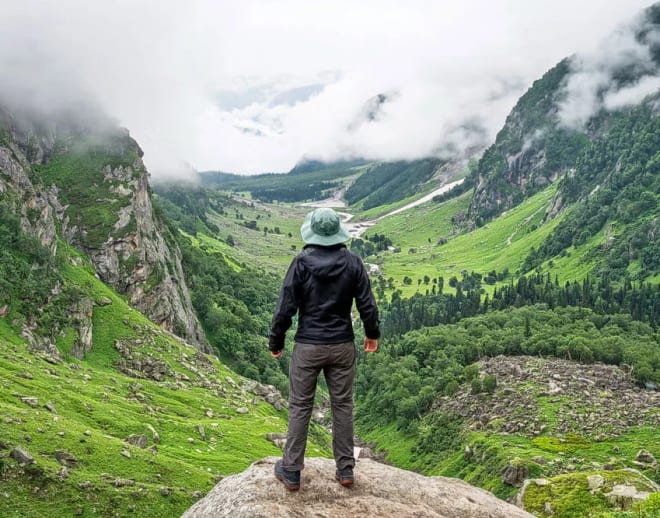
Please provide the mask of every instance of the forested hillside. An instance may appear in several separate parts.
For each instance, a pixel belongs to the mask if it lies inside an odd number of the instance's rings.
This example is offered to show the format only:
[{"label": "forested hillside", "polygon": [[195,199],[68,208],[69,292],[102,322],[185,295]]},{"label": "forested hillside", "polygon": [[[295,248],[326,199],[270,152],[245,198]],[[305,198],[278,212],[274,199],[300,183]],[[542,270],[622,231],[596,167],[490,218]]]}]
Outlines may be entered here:
[{"label": "forested hillside", "polygon": [[571,216],[563,220],[538,249],[532,251],[526,260],[524,270],[529,271],[548,259],[563,254],[572,246],[579,246],[594,236],[603,233],[605,239],[598,250],[593,250],[590,254],[598,264],[594,273],[603,273],[616,280],[629,275],[636,279],[658,278],[660,274],[660,249],[658,211],[658,198],[660,194],[660,121],[657,108],[660,97],[655,96],[634,109],[604,115],[599,123],[608,125],[607,134],[588,147],[576,161],[574,171],[560,183],[555,204],[570,208]]},{"label": "forested hillside", "polygon": [[360,173],[364,164],[363,160],[333,163],[306,162],[295,167],[287,174],[262,174],[251,176],[242,176],[223,173],[205,172],[200,174],[202,185],[212,188],[231,191],[249,192],[254,199],[266,202],[297,202],[321,199],[331,195]]},{"label": "forested hillside", "polygon": [[385,205],[405,198],[419,191],[421,185],[431,178],[444,161],[434,159],[420,160],[420,161],[384,163],[373,165],[349,187],[344,196],[345,200],[354,205],[361,201],[361,208],[365,210],[381,205]]}]

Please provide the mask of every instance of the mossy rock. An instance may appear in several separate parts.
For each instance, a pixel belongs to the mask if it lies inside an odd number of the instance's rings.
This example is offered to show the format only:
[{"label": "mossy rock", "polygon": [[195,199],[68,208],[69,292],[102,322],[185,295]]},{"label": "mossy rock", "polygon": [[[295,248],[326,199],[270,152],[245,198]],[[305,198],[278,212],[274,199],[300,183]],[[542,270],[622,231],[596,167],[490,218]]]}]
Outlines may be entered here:
[{"label": "mossy rock", "polygon": [[[549,516],[571,518],[575,517],[596,516],[602,513],[632,510],[634,505],[639,503],[644,495],[658,492],[659,488],[655,483],[637,471],[628,469],[609,471],[599,471],[565,474],[545,479],[527,481],[521,492],[521,501],[525,510],[538,516]],[[620,498],[614,497],[627,485],[632,493],[636,492],[640,497]],[[590,490],[589,478],[593,481]]]}]

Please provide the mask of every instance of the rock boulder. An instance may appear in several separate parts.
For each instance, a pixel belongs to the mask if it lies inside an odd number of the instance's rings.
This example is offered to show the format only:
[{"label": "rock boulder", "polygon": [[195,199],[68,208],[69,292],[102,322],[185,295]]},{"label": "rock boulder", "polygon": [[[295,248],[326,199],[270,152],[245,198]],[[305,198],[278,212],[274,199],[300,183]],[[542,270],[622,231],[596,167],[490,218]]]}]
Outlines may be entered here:
[{"label": "rock boulder", "polygon": [[335,466],[333,460],[317,458],[306,458],[299,492],[289,492],[272,476],[276,458],[271,457],[256,462],[242,473],[225,478],[207,495],[184,513],[183,518],[299,517],[314,516],[320,517],[351,516],[392,517],[485,518],[520,518],[533,516],[518,508],[498,499],[490,493],[472,486],[460,480],[442,477],[427,477],[362,458],[355,469],[355,486],[349,489],[340,486],[334,479]]}]

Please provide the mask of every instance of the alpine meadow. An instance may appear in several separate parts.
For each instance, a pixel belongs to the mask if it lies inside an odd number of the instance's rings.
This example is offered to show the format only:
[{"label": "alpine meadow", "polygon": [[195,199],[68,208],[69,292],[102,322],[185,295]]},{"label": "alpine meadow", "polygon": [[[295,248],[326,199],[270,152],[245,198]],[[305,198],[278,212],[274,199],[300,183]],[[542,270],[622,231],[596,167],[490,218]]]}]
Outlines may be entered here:
[{"label": "alpine meadow", "polygon": [[[492,507],[501,504],[525,517],[660,518],[660,2],[625,20],[593,53],[568,55],[523,89],[493,139],[471,118],[459,124],[464,146],[444,138],[429,152],[391,160],[338,141],[334,156],[309,151],[288,173],[243,174],[187,168],[185,175],[157,175],[140,143],[107,108],[81,98],[69,106],[4,93],[0,79],[0,517],[70,517],[275,516],[518,516]],[[362,351],[364,331],[356,310],[352,311],[358,352],[355,386],[356,488],[304,479],[299,501],[282,490],[269,471],[267,485],[254,473],[280,455],[287,436],[289,369],[295,334],[289,331],[282,359],[268,352],[268,333],[282,283],[291,260],[304,248],[299,229],[306,214],[318,207],[334,207],[353,236],[346,246],[364,262],[379,309],[382,335],[377,353]],[[256,112],[262,101],[245,79],[245,94],[257,97],[221,113],[234,124],[244,112],[257,114],[238,132],[253,139],[284,138],[288,111],[318,94],[316,84],[292,90],[267,116]],[[492,494],[480,510],[443,514],[422,496],[410,498],[407,514],[372,487],[406,484],[427,490],[419,477],[444,489],[448,502],[472,500],[467,491],[478,488]],[[319,380],[307,448],[310,474],[334,455],[328,387]],[[358,118],[346,126],[353,136],[395,112],[399,93],[384,90],[362,100]],[[198,512],[207,497],[213,499],[217,514]],[[263,494],[264,498],[239,509],[241,497]],[[372,479],[360,478],[360,465],[380,473]]]}]

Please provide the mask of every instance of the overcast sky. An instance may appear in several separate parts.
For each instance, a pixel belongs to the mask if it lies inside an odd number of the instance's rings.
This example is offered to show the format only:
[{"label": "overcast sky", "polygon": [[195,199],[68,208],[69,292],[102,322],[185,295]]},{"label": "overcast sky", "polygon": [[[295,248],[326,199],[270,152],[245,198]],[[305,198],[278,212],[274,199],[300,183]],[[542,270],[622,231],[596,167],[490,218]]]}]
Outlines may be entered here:
[{"label": "overcast sky", "polygon": [[[516,100],[532,82],[562,58],[576,52],[592,53],[606,35],[653,2],[646,0],[408,0],[322,1],[296,0],[270,1],[76,0],[3,0],[0,10],[0,92],[10,90],[36,102],[54,103],[72,93],[92,96],[136,138],[145,151],[145,162],[154,176],[176,173],[182,160],[198,170],[219,170],[242,173],[289,170],[302,157],[328,159],[359,156],[377,159],[405,159],[460,151],[493,138]],[[372,101],[377,94],[386,94],[386,101],[380,105]]]}]

